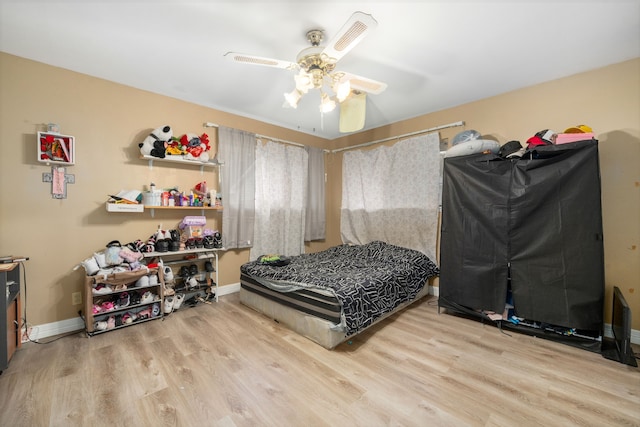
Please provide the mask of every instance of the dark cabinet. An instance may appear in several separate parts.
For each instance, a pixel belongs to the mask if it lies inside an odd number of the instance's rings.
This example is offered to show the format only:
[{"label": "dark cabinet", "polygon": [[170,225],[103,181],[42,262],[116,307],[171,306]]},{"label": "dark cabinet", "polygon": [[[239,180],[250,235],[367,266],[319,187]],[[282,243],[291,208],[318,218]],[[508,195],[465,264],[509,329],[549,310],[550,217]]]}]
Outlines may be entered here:
[{"label": "dark cabinet", "polygon": [[439,305],[455,311],[480,314],[490,312],[502,314],[511,302],[516,318],[526,319],[530,324],[555,326],[583,331],[591,331],[600,337],[603,324],[604,272],[598,143],[595,139],[566,144],[540,147],[522,158],[504,159],[492,154],[482,154],[445,158],[443,172],[443,207],[441,232]]},{"label": "dark cabinet", "polygon": [[10,360],[16,350],[21,347],[21,311],[20,288],[20,276],[21,264],[17,263],[9,263],[7,264],[0,264],[0,287],[5,291],[5,298],[0,299],[0,310],[2,314],[0,317],[2,325],[0,327],[0,373],[7,368]]}]

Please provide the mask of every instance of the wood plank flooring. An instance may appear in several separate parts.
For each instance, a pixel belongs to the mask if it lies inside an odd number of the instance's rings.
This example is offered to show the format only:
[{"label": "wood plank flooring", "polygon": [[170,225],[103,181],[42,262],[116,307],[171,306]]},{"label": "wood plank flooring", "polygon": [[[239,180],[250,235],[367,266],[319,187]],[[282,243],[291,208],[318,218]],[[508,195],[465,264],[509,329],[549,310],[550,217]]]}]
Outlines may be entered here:
[{"label": "wood plank flooring", "polygon": [[543,339],[510,332],[509,336],[492,326],[446,314],[438,314],[434,298],[422,300],[330,352],[239,303],[238,294],[221,297],[219,303],[180,310],[161,321],[154,321],[88,338],[81,332],[45,345],[29,343],[16,352],[7,370],[0,377],[0,426],[217,426],[221,427],[266,426],[640,426],[640,369],[604,359],[601,355]]}]

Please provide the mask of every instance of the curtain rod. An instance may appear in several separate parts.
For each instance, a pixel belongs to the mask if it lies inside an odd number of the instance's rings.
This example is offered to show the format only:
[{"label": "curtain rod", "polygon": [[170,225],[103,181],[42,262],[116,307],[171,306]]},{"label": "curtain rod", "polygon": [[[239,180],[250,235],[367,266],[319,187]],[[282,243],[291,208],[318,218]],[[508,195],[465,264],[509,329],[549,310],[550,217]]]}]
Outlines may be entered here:
[{"label": "curtain rod", "polygon": [[[296,146],[301,147],[307,147],[304,144],[286,140],[281,139],[268,136],[260,134],[256,134],[255,137],[258,138],[267,139],[274,142],[282,143]],[[205,127],[214,127],[218,128],[220,126],[217,124],[209,122],[206,122],[202,125]],[[330,151],[325,149],[322,151],[328,152]]]},{"label": "curtain rod", "polygon": [[330,150],[331,154],[343,151],[359,148],[376,144],[389,141],[391,140],[404,138],[443,129],[460,126],[462,126],[466,123],[463,121],[459,121],[457,122],[438,126],[431,128],[413,132],[397,136],[390,137],[378,140],[355,145],[353,146]]}]

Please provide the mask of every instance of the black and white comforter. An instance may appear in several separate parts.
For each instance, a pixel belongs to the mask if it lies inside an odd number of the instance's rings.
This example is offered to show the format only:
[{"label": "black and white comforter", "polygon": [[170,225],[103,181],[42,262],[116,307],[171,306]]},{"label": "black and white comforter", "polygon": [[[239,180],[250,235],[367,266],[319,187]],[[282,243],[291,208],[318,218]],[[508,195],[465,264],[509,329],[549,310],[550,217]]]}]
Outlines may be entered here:
[{"label": "black and white comforter", "polygon": [[379,317],[394,310],[400,304],[412,300],[425,285],[428,278],[435,276],[439,273],[438,267],[424,254],[418,251],[389,244],[380,241],[376,241],[362,245],[342,245],[333,247],[324,251],[292,257],[287,265],[281,266],[267,265],[256,260],[241,265],[241,272],[252,277],[267,287],[284,292],[302,288],[320,288],[332,290],[342,305],[343,309],[346,336],[354,334],[369,326]]}]

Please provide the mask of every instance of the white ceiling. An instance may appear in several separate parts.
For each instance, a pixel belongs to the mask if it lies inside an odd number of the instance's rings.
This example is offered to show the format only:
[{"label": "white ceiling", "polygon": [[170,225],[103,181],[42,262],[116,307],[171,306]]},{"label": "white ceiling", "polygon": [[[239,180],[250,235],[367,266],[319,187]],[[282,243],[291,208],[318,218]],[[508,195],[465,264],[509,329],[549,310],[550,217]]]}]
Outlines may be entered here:
[{"label": "white ceiling", "polygon": [[294,89],[293,71],[234,63],[222,57],[228,50],[290,61],[309,44],[304,36],[309,29],[323,29],[328,41],[356,10],[372,14],[379,26],[338,62],[338,69],[388,83],[386,92],[368,96],[365,130],[640,56],[640,0],[559,1],[456,1],[271,1],[93,0],[58,1],[0,0],[0,50],[8,53],[186,101],[330,139],[343,136],[338,129],[338,110],[320,116],[318,92],[306,94],[296,110],[283,108],[283,94]]}]

